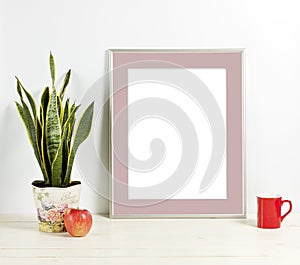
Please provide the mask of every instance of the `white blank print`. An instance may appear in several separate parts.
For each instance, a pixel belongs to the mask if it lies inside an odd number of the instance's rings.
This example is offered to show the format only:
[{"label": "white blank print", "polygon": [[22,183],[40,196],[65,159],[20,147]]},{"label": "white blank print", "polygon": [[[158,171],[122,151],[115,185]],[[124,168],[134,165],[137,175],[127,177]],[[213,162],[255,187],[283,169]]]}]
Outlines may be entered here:
[{"label": "white blank print", "polygon": [[[130,159],[128,161],[128,199],[227,199],[226,172],[226,150],[222,164],[215,180],[209,188],[200,194],[199,190],[200,184],[210,159],[212,151],[212,135],[209,123],[205,115],[205,111],[200,107],[196,103],[191,97],[184,92],[184,88],[180,89],[164,83],[156,82],[150,80],[137,83],[134,83],[134,77],[137,71],[144,71],[143,74],[147,76],[147,71],[151,72],[151,69],[128,69],[128,106],[136,101],[146,98],[153,97],[161,98],[169,101],[181,108],[191,120],[197,133],[199,154],[198,163],[193,174],[190,178],[182,189],[176,192],[169,198],[165,198],[162,191],[162,195],[156,194],[155,198],[146,193],[137,195],[133,193],[131,187],[150,187],[160,183],[169,178],[176,169],[181,157],[181,149],[182,145],[180,133],[172,124],[172,121],[168,121],[163,119],[150,116],[142,120],[135,123],[129,131],[128,141],[129,149],[135,158],[142,160],[148,159],[151,155],[149,147],[152,139],[159,138],[164,142],[166,149],[166,154],[162,162],[150,171],[136,171],[131,168]],[[175,68],[171,69],[159,69],[167,72],[176,75],[177,71],[190,71],[195,75],[208,87],[218,104],[223,117],[224,123],[226,129],[226,69],[220,68],[196,68],[182,69]],[[128,111],[128,116],[130,116],[130,107]]]}]

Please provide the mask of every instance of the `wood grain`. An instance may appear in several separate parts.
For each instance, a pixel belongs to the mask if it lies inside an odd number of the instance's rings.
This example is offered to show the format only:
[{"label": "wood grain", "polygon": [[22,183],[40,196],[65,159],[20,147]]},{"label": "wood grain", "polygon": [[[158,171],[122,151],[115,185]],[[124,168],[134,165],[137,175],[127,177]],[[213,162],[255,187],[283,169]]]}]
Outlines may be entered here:
[{"label": "wood grain", "polygon": [[286,218],[280,229],[264,230],[256,227],[254,214],[245,220],[233,219],[165,219],[111,220],[104,216],[94,215],[94,223],[91,231],[85,238],[73,238],[66,233],[56,234],[40,233],[34,216],[12,215],[0,215],[0,264],[91,264],[177,264],[257,264],[299,264],[300,256],[300,214],[292,214]]}]

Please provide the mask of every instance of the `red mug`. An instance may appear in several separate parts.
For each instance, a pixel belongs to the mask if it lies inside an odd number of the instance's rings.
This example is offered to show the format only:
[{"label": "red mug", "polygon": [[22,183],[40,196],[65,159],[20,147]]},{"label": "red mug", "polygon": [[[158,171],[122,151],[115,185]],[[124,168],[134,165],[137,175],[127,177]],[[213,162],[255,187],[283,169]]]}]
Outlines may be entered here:
[{"label": "red mug", "polygon": [[[282,200],[282,197],[279,195],[263,194],[257,196],[257,226],[260,228],[280,228],[281,224],[281,223],[286,216],[292,211],[292,202],[289,200]],[[283,215],[281,215],[281,208],[284,203],[288,203],[289,205],[289,210]]]}]

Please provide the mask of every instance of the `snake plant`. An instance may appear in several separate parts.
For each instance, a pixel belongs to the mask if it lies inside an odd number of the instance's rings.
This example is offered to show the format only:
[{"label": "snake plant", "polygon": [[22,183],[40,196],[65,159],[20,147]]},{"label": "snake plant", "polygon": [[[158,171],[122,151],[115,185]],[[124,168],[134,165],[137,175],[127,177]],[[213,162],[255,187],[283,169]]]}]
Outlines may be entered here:
[{"label": "snake plant", "polygon": [[[76,152],[81,143],[87,138],[91,130],[94,108],[94,101],[87,107],[80,118],[75,130],[76,115],[79,105],[69,103],[70,99],[64,100],[64,95],[70,79],[71,73],[70,69],[66,74],[62,86],[59,91],[56,90],[55,83],[55,63],[51,51],[49,59],[52,86],[51,90],[48,86],[43,90],[40,101],[39,110],[33,97],[24,87],[16,76],[17,84],[17,89],[20,99],[20,103],[16,102],[17,109],[23,121],[36,158],[44,178],[44,185],[52,187],[66,187],[71,184],[71,172]],[[25,94],[26,98],[22,96]]]}]

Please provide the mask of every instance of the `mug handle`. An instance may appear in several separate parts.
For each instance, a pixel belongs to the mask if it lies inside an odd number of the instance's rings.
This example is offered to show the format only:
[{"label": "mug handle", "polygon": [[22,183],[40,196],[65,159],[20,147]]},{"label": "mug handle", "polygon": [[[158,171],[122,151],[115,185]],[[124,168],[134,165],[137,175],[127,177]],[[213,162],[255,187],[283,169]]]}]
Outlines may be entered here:
[{"label": "mug handle", "polygon": [[283,220],[292,210],[292,202],[289,200],[283,200],[281,203],[281,207],[284,203],[288,203],[289,205],[289,210],[282,216],[281,217],[281,221],[283,221]]}]

